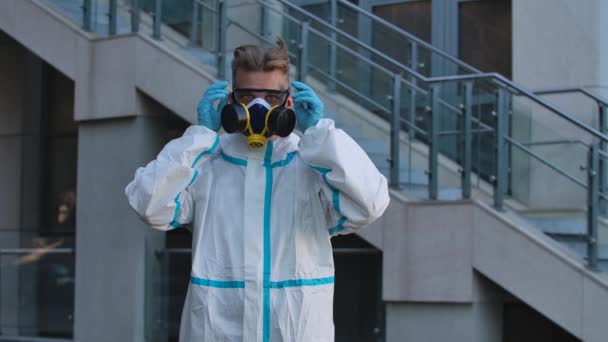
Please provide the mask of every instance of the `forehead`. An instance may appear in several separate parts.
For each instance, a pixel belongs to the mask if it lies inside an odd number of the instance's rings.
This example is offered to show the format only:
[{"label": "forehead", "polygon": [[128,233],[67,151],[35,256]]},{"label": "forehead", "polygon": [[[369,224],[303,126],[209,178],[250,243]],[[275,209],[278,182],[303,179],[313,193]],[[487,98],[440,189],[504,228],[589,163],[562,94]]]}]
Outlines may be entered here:
[{"label": "forehead", "polygon": [[288,88],[288,77],[281,70],[261,71],[254,71],[252,72],[239,70],[236,75],[234,88],[258,88],[283,90]]}]

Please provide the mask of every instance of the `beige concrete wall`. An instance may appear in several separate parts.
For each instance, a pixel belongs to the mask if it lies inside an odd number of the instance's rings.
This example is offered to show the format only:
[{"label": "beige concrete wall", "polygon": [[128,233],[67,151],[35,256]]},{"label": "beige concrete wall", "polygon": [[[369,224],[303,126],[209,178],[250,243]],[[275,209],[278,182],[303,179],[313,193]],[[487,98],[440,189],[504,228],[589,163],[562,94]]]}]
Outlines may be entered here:
[{"label": "beige concrete wall", "polygon": [[[551,0],[512,0],[513,33],[513,80],[531,90],[566,87],[593,87],[601,94],[608,85],[608,71],[605,61],[608,57],[608,50],[606,41],[608,6],[604,0],[590,0],[586,1],[570,0],[555,1]],[[529,185],[529,192],[523,188],[517,189],[515,193],[519,200],[530,205],[533,209],[578,208],[584,207],[585,195],[577,185],[518,152],[513,167],[521,172],[513,178]],[[521,141],[536,141],[564,139],[579,139],[586,142],[591,141],[590,135],[582,131],[539,106],[524,100],[520,100],[515,103],[514,109],[523,123],[515,123],[516,127],[529,126]],[[578,168],[586,163],[586,150],[574,144],[562,144],[553,146],[535,147],[533,151],[570,174],[585,181],[587,175]],[[580,96],[566,95],[553,95],[544,97],[563,111],[586,124],[597,128],[597,109],[594,103]]]}]

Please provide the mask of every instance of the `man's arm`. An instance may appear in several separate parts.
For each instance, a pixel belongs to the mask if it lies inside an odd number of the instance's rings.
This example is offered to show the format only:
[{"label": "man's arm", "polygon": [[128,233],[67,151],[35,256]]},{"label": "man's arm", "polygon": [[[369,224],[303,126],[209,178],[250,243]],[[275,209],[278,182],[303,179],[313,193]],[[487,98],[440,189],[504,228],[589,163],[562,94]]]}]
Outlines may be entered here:
[{"label": "man's arm", "polygon": [[129,203],[139,216],[153,228],[161,230],[169,230],[190,223],[193,217],[193,205],[192,196],[188,188],[196,179],[203,170],[203,166],[212,154],[216,151],[219,144],[219,138],[216,133],[203,126],[190,126],[182,137],[173,140],[164,147],[155,160],[140,168],[136,172],[134,180],[126,187],[125,192]]},{"label": "man's arm", "polygon": [[390,201],[386,179],[378,170],[358,144],[343,131],[335,128],[333,120],[321,119],[316,125],[307,129],[300,142],[300,153],[303,160],[320,174],[320,180],[322,184],[322,201],[325,205],[328,218],[328,227],[331,235],[350,233],[372,222],[382,215]]}]

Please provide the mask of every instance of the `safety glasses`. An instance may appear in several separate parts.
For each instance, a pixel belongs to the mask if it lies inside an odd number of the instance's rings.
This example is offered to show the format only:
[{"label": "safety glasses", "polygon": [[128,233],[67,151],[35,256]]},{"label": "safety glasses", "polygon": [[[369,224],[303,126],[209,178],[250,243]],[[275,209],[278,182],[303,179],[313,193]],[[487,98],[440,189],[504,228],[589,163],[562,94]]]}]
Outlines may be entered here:
[{"label": "safety glasses", "polygon": [[262,98],[272,106],[279,106],[284,105],[289,95],[289,89],[284,90],[268,89],[246,88],[235,88],[232,93],[233,99],[235,103],[247,104],[256,98]]}]

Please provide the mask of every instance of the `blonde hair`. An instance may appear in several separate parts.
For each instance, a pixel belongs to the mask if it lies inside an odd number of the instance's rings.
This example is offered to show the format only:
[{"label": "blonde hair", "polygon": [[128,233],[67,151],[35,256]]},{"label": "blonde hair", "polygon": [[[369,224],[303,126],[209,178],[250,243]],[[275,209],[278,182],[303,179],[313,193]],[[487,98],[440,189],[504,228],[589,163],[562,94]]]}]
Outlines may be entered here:
[{"label": "blonde hair", "polygon": [[234,52],[234,58],[231,65],[232,71],[232,84],[236,88],[236,76],[238,71],[265,71],[280,70],[283,74],[288,75],[290,63],[286,45],[283,39],[279,37],[276,42],[277,46],[267,47],[263,47],[255,45],[245,45],[237,47]]}]

